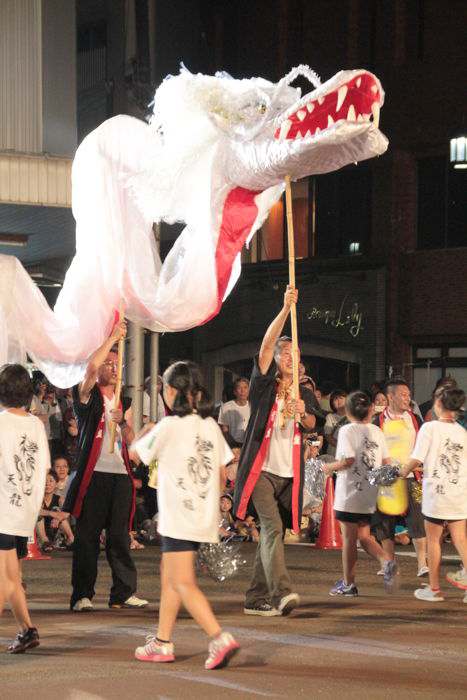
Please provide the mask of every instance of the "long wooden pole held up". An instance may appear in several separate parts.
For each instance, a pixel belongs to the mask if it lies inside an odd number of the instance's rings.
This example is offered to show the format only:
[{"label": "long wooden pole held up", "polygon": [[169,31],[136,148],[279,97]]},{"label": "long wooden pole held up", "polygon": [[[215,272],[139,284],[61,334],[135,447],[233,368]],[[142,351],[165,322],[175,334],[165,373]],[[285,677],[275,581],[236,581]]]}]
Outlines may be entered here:
[{"label": "long wooden pole held up", "polygon": [[[286,206],[287,224],[288,246],[289,270],[289,285],[295,288],[295,258],[294,235],[293,212],[292,204],[291,181],[290,176],[285,176],[286,190]],[[296,304],[294,303],[290,307],[292,346],[293,396],[296,401],[300,398],[299,391],[299,376],[298,367],[299,363],[298,356],[298,340],[297,319]]]},{"label": "long wooden pole held up", "polygon": [[[125,339],[121,337],[118,343],[117,376],[114,398],[114,408],[118,408],[120,403],[122,385]],[[115,440],[116,434],[117,424],[112,421],[110,432],[110,450],[111,455],[114,451]],[[124,317],[124,305],[121,301],[119,308],[119,317],[118,322],[120,324]]]}]

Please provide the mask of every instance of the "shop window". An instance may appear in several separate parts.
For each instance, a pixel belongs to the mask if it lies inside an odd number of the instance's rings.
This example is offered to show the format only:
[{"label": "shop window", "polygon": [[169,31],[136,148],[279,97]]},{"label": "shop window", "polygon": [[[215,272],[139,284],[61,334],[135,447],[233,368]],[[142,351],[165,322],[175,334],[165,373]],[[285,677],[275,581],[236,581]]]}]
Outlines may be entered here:
[{"label": "shop window", "polygon": [[267,220],[263,225],[261,231],[258,235],[259,240],[258,244],[259,248],[258,255],[258,260],[280,260],[284,258],[284,203],[282,198],[272,207]]},{"label": "shop window", "polygon": [[316,177],[316,229],[317,255],[321,257],[336,257],[342,255],[365,254],[370,236],[371,228],[371,177],[369,168],[364,166],[350,166],[342,170]]},{"label": "shop window", "polygon": [[459,345],[454,346],[440,345],[436,347],[421,346],[414,348],[413,376],[414,390],[414,397],[419,404],[431,399],[432,392],[438,379],[449,376],[455,379],[459,387],[466,391],[467,387],[467,347]]},{"label": "shop window", "polygon": [[420,159],[418,163],[418,249],[430,249],[466,246],[467,213],[466,200],[467,183],[466,170],[451,168],[446,157],[438,156]]},{"label": "shop window", "polygon": [[418,348],[416,351],[416,356],[418,359],[437,358],[441,357],[441,348]]}]

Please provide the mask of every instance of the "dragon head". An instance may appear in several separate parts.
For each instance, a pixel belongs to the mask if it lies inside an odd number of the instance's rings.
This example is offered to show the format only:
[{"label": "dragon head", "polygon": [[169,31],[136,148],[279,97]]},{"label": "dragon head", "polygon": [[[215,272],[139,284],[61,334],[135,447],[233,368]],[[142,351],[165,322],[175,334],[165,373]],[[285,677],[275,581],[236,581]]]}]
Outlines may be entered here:
[{"label": "dragon head", "polygon": [[[286,174],[294,180],[311,175],[333,171],[353,162],[357,162],[384,153],[389,142],[378,129],[380,109],[384,100],[384,92],[378,79],[366,70],[341,71],[325,83],[307,66],[297,66],[277,83],[258,78],[236,80],[224,72],[211,76],[191,73],[183,67],[178,76],[169,76],[155,92],[154,113],[150,123],[157,142],[157,175],[145,179],[154,219],[187,221],[186,209],[191,207],[190,198],[200,198],[193,188],[193,172],[216,169],[216,182],[258,191],[282,186]],[[299,88],[292,87],[291,83],[300,75],[308,79],[315,89],[303,96]],[[188,191],[183,185],[186,172],[190,174],[191,184]]]}]

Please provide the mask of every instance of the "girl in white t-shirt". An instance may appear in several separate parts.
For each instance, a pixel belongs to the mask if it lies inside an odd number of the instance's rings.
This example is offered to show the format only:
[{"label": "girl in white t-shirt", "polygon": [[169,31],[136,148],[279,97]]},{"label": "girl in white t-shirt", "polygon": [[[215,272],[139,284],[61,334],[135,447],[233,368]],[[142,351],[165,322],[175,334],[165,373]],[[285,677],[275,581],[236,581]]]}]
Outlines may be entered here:
[{"label": "girl in white t-shirt", "polygon": [[39,645],[39,633],[32,624],[22,583],[19,559],[26,556],[28,536],[33,535],[44,492],[46,474],[50,466],[49,448],[44,426],[40,419],[27,412],[25,407],[30,405],[33,391],[28,372],[19,364],[4,365],[0,373],[0,404],[4,410],[0,412],[0,615],[4,605],[8,601],[20,628],[16,638],[7,648],[8,653],[22,653]]},{"label": "girl in white t-shirt", "polygon": [[429,587],[416,589],[414,594],[418,599],[435,602],[444,600],[440,590],[439,582],[441,558],[441,539],[445,522],[447,522],[453,543],[461,557],[463,568],[456,572],[448,573],[446,577],[451,584],[463,590],[467,590],[467,449],[466,430],[455,420],[465,401],[465,393],[458,388],[440,387],[434,394],[434,409],[439,420],[427,422],[420,429],[410,461],[403,471],[404,476],[423,465],[422,502],[422,510],[427,538],[429,573]]},{"label": "girl in white t-shirt", "polygon": [[383,579],[386,590],[393,588],[398,567],[371,534],[370,530],[371,514],[375,512],[376,507],[377,487],[368,483],[368,471],[390,461],[387,447],[384,435],[380,428],[370,423],[374,412],[374,406],[366,392],[355,391],[346,398],[346,413],[350,423],[342,427],[339,431],[336,449],[336,462],[323,464],[323,470],[327,476],[331,476],[333,472],[337,472],[334,506],[336,519],[340,522],[343,541],[342,558],[344,579],[339,579],[330,591],[330,595],[358,596],[358,590],[355,584],[355,571],[357,559],[357,539],[366,552],[377,559],[383,568],[384,575]]},{"label": "girl in white t-shirt", "polygon": [[148,637],[146,645],[136,648],[135,656],[139,661],[168,662],[175,660],[172,633],[181,603],[211,638],[205,669],[210,670],[225,666],[240,647],[230,633],[222,631],[209,603],[197,584],[195,570],[195,556],[200,543],[205,542],[218,543],[220,487],[225,485],[225,465],[230,462],[233,456],[222,435],[220,428],[211,416],[213,406],[201,384],[201,375],[195,364],[187,362],[175,362],[163,374],[163,397],[172,414],[155,425],[132,445],[130,455],[136,455],[147,465],[156,458],[158,463],[158,530],[162,539],[161,596],[157,636]]}]

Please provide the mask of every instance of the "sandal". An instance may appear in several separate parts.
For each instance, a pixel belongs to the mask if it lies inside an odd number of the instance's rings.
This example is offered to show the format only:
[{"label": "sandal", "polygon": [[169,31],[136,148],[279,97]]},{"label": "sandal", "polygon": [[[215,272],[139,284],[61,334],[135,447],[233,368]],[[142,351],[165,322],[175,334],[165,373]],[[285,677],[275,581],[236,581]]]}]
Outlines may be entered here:
[{"label": "sandal", "polygon": [[40,548],[42,552],[47,553],[53,552],[54,551],[54,547],[53,544],[48,541],[42,544]]}]

